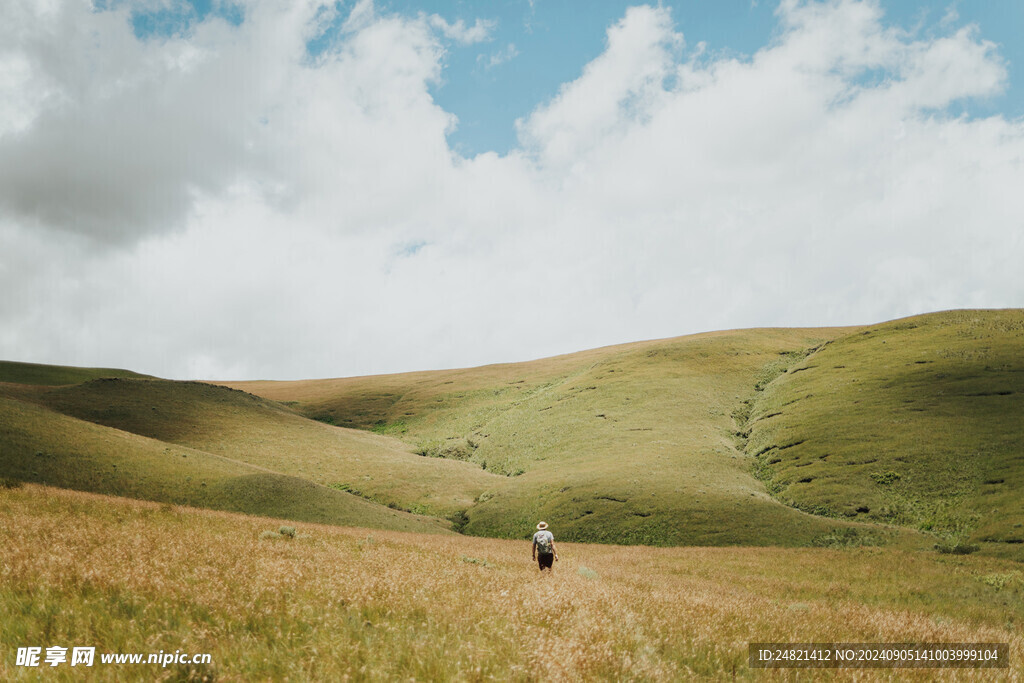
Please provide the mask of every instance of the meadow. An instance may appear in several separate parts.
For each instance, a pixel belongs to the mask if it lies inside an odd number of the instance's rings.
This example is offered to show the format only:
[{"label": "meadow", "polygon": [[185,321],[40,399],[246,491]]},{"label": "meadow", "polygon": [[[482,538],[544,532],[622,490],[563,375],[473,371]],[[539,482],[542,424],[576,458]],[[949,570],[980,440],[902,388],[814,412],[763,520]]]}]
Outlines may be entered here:
[{"label": "meadow", "polygon": [[212,665],[182,666],[95,664],[89,680],[522,680],[679,680],[697,676],[715,679],[803,679],[891,680],[893,670],[754,671],[746,667],[748,641],[872,642],[1008,642],[1011,647],[1011,670],[900,670],[900,680],[1018,680],[1024,672],[1021,624],[1024,619],[1024,575],[1018,563],[1000,559],[881,548],[658,548],[559,543],[560,560],[553,575],[539,575],[524,541],[416,534],[299,523],[295,539],[274,536],[282,521],[24,484],[0,490],[0,638],[2,680],[81,680],[67,664],[45,671],[13,666],[16,646],[88,645],[100,652],[186,651],[212,654]]}]

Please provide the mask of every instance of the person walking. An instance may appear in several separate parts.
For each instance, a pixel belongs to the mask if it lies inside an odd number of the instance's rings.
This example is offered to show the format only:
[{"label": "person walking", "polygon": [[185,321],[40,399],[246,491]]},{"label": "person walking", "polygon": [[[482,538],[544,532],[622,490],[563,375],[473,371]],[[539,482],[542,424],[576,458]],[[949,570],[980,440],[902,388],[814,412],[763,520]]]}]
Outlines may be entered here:
[{"label": "person walking", "polygon": [[542,572],[545,568],[553,570],[553,562],[558,559],[557,553],[554,543],[553,534],[547,530],[548,526],[546,522],[541,521],[537,526],[538,531],[534,534],[532,547],[533,555],[533,559],[538,562],[539,568]]}]

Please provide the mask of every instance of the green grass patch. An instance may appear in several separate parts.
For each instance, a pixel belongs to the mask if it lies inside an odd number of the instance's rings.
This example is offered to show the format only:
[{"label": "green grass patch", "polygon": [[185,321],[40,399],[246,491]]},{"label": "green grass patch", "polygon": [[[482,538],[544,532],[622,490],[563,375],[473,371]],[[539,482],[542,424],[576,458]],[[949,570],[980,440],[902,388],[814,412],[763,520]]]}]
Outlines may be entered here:
[{"label": "green grass patch", "polygon": [[391,423],[380,421],[371,428],[371,431],[378,434],[395,436],[404,434],[408,431],[408,427],[404,421],[391,422]]}]

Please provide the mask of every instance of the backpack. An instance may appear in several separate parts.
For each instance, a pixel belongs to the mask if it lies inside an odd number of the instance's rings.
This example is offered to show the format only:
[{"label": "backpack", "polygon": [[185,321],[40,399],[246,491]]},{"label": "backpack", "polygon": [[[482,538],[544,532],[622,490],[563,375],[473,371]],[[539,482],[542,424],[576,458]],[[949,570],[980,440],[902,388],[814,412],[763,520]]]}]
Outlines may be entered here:
[{"label": "backpack", "polygon": [[543,554],[552,554],[552,544],[553,538],[551,534],[539,531],[535,537],[535,541],[539,552]]}]

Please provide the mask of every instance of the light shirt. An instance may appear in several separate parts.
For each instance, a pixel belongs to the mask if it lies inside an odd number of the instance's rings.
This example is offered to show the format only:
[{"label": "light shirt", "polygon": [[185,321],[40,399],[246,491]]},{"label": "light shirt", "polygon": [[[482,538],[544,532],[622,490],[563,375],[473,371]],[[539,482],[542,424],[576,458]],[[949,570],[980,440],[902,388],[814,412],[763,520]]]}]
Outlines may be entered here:
[{"label": "light shirt", "polygon": [[553,534],[547,530],[540,530],[535,533],[533,537],[533,543],[539,553],[546,554],[553,554]]}]

